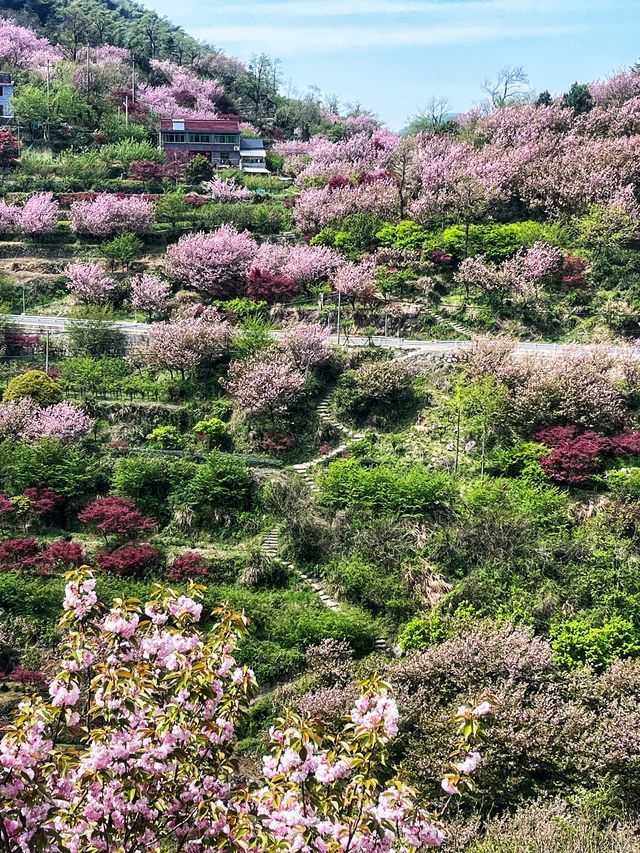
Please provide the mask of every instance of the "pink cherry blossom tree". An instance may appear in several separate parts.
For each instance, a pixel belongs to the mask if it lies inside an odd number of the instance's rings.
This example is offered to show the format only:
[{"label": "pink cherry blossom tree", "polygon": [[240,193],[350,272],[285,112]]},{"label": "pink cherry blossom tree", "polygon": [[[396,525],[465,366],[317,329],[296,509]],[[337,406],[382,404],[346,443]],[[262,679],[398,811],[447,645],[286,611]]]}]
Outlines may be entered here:
[{"label": "pink cherry blossom tree", "polygon": [[30,398],[26,397],[19,400],[0,404],[0,437],[20,440],[33,441],[42,438],[54,438],[65,444],[75,444],[87,436],[93,427],[94,422],[81,407],[65,401],[42,408]]},{"label": "pink cherry blossom tree", "polygon": [[52,191],[31,195],[19,211],[18,218],[19,226],[22,232],[27,235],[34,235],[48,233],[54,230],[57,224],[59,207],[58,202],[54,200]]},{"label": "pink cherry blossom tree", "polygon": [[328,362],[331,358],[332,353],[328,342],[327,329],[320,324],[300,322],[287,326],[279,342],[280,347],[282,351],[298,370],[306,376],[313,369]]},{"label": "pink cherry blossom tree", "polygon": [[106,275],[101,265],[95,262],[77,262],[69,264],[66,268],[65,273],[69,280],[67,287],[68,291],[80,302],[88,304],[107,304],[113,296],[118,286],[116,281]]},{"label": "pink cherry blossom tree", "polygon": [[253,263],[253,268],[267,271],[273,274],[278,274],[292,280],[302,287],[325,281],[344,263],[342,256],[332,248],[324,246],[310,246],[305,244],[283,245],[265,242],[258,247]]},{"label": "pink cherry blossom tree", "polygon": [[241,186],[232,180],[219,177],[215,177],[210,181],[204,183],[203,187],[205,191],[213,200],[224,203],[228,202],[233,203],[248,201],[253,198],[253,193],[245,187]]},{"label": "pink cherry blossom tree", "polygon": [[369,258],[358,263],[350,262],[342,266],[335,274],[332,281],[334,291],[354,306],[359,301],[365,303],[373,301],[377,295],[374,282],[375,272],[375,262]]},{"label": "pink cherry blossom tree", "polygon": [[75,232],[99,236],[103,236],[128,231],[138,234],[150,233],[155,221],[155,209],[153,203],[140,197],[132,196],[123,199],[107,193],[98,195],[93,200],[73,202],[70,208],[71,227]]},{"label": "pink cherry blossom tree", "polygon": [[210,119],[216,115],[215,105],[224,94],[223,88],[214,80],[200,78],[188,68],[167,61],[151,60],[151,67],[156,73],[169,81],[168,83],[154,86],[148,83],[140,84],[137,97],[140,103],[161,118]]},{"label": "pink cherry blossom tree", "polygon": [[47,39],[38,37],[34,32],[24,27],[20,26],[5,18],[0,17],[0,64],[9,64],[25,70],[40,71],[46,68],[47,61],[55,63],[61,60],[62,56],[58,49],[53,47]]},{"label": "pink cherry blossom tree", "polygon": [[[137,851],[161,850],[174,845],[185,851],[227,849],[232,838],[248,853],[275,853],[284,849],[330,853],[386,853],[395,848],[410,853],[441,845],[446,837],[438,819],[419,805],[417,792],[388,767],[388,746],[398,732],[398,709],[387,684],[376,678],[367,683],[343,725],[332,732],[289,710],[270,731],[271,749],[263,761],[261,778],[251,781],[238,774],[234,739],[257,687],[252,670],[238,666],[232,654],[247,632],[247,617],[218,608],[214,629],[205,634],[200,627],[203,589],[189,585],[186,594],[156,586],[146,604],[134,599],[118,599],[105,609],[97,599],[95,578],[84,570],[69,572],[63,604],[61,658],[57,672],[48,685],[50,702],[36,695],[21,702],[14,724],[6,727],[0,745],[0,829],[7,851],[45,850],[49,853],[77,853],[84,848],[124,850],[133,842]],[[454,722],[458,731],[451,770],[441,784],[452,797],[464,790],[481,759],[476,746],[482,736],[480,724],[487,702],[459,710]]]},{"label": "pink cherry blossom tree", "polygon": [[287,356],[283,354],[267,356],[260,354],[247,359],[229,364],[228,379],[221,381],[238,408],[246,418],[265,418],[271,426],[286,419],[292,407],[301,400],[304,394],[305,377],[302,372],[295,367]]},{"label": "pink cherry blossom tree", "polygon": [[210,308],[200,312],[186,309],[167,322],[154,323],[149,326],[148,339],[132,356],[132,361],[154,371],[167,370],[172,376],[175,371],[184,379],[197,368],[214,363],[224,355],[228,348],[232,338],[232,330],[228,322]]},{"label": "pink cherry blossom tree", "polygon": [[53,438],[65,444],[74,444],[85,438],[92,430],[94,422],[81,407],[75,404],[64,401],[41,409],[25,426],[24,437],[28,439]]},{"label": "pink cherry blossom tree", "polygon": [[167,272],[173,278],[196,289],[213,296],[228,296],[237,295],[245,281],[257,249],[257,245],[248,231],[239,232],[233,225],[224,225],[211,233],[199,233],[182,236],[177,243],[169,247],[167,254]]},{"label": "pink cherry blossom tree", "polygon": [[132,278],[130,282],[131,290],[131,304],[134,310],[146,312],[150,318],[156,313],[162,314],[168,309],[171,301],[171,285],[156,275],[146,273],[140,276]]}]

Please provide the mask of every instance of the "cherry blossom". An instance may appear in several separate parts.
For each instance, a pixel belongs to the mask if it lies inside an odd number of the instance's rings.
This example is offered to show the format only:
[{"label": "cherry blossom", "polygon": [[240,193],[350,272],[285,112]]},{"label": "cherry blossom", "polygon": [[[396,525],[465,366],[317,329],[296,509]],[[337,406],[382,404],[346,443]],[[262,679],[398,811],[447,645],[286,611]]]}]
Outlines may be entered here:
[{"label": "cherry blossom", "polygon": [[109,302],[117,288],[117,282],[106,275],[101,265],[95,262],[76,262],[68,265],[65,269],[65,273],[69,280],[67,287],[69,291],[78,301],[88,304],[103,304]]}]

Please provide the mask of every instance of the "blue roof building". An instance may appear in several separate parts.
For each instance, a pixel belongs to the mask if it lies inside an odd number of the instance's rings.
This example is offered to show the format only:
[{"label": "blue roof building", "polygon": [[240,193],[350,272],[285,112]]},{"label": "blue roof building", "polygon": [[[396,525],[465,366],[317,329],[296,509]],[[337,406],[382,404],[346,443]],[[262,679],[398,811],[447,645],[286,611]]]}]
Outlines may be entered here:
[{"label": "blue roof building", "polygon": [[3,118],[13,118],[13,112],[11,104],[11,100],[13,95],[13,82],[10,74],[6,73],[0,73],[0,124]]},{"label": "blue roof building", "polygon": [[244,138],[240,138],[240,153],[241,167],[244,172],[251,174],[259,174],[268,175],[269,173],[266,164],[266,153],[262,139]]}]

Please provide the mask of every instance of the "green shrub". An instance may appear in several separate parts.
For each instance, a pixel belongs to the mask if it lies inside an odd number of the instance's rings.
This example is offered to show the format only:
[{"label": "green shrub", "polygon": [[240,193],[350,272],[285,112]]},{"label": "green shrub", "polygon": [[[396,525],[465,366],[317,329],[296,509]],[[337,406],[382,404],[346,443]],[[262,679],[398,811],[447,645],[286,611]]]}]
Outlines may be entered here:
[{"label": "green shrub", "polygon": [[440,472],[433,472],[421,466],[405,470],[382,465],[377,467],[363,467],[355,458],[333,462],[321,482],[323,503],[334,509],[348,508],[395,514],[406,517],[422,518],[450,508],[456,496],[456,489],[450,476]]},{"label": "green shrub", "polygon": [[377,233],[377,239],[382,246],[395,248],[410,249],[421,249],[425,243],[429,234],[425,228],[419,224],[410,220],[404,220],[396,224],[390,223],[385,224]]},{"label": "green shrub", "polygon": [[290,679],[300,672],[304,668],[305,660],[305,653],[295,648],[286,648],[270,640],[248,639],[241,644],[236,656],[239,663],[249,665],[255,673],[259,684],[265,685]]},{"label": "green shrub", "polygon": [[381,571],[379,567],[367,563],[355,555],[349,559],[340,560],[328,569],[327,577],[332,586],[338,590],[340,595],[352,603],[363,607],[374,615],[382,615],[387,613],[395,619],[403,619],[415,609],[415,599],[410,593],[403,581],[400,571]]},{"label": "green shrub", "polygon": [[413,406],[417,399],[413,371],[405,365],[390,361],[385,362],[366,362],[353,371],[347,371],[341,376],[334,397],[334,404],[337,410],[346,417],[358,422],[389,423],[399,419]]},{"label": "green shrub", "polygon": [[497,449],[492,453],[487,462],[487,469],[492,473],[512,477],[520,476],[532,463],[537,463],[539,459],[549,454],[549,449],[544,445],[536,442],[526,441],[521,441],[510,447]]},{"label": "green shrub", "polygon": [[155,427],[146,437],[150,446],[161,449],[175,449],[183,446],[183,439],[181,433],[175,426],[167,425]]},{"label": "green shrub", "polygon": [[228,435],[227,429],[225,423],[220,419],[216,417],[212,417],[206,420],[202,420],[195,424],[194,429],[194,434],[205,436],[208,442],[209,448],[220,446]]},{"label": "green shrub", "polygon": [[187,183],[196,184],[211,180],[214,174],[214,168],[209,159],[202,154],[197,154],[195,157],[191,158],[185,169],[184,177]]},{"label": "green shrub", "polygon": [[223,224],[232,223],[240,230],[247,229],[258,234],[277,234],[285,230],[290,220],[290,213],[278,204],[215,203],[206,205],[199,209],[196,214],[197,218],[206,229],[213,230]]},{"label": "green shrub", "polygon": [[144,244],[135,234],[127,232],[118,235],[111,240],[102,244],[100,248],[100,254],[111,263],[112,272],[118,262],[124,269],[128,269],[132,261],[141,254]]},{"label": "green shrub", "polygon": [[106,478],[102,467],[98,459],[80,447],[67,447],[52,439],[43,439],[32,444],[18,444],[12,447],[3,446],[3,452],[0,458],[0,472],[5,490],[12,494],[20,494],[28,487],[44,487],[49,488],[69,499],[79,502],[89,499],[106,487]]},{"label": "green shrub", "polygon": [[42,371],[32,370],[14,377],[7,385],[2,398],[6,401],[11,401],[29,397],[41,406],[49,406],[61,401],[63,397],[62,390],[57,382]]},{"label": "green shrub", "polygon": [[181,495],[181,500],[194,514],[199,524],[211,524],[219,513],[227,514],[250,508],[253,494],[253,479],[247,466],[236,456],[215,451],[207,455],[207,460],[196,468],[193,476]]},{"label": "green shrub", "polygon": [[171,493],[191,476],[196,467],[194,463],[182,460],[174,460],[140,455],[125,457],[117,461],[111,485],[112,491],[116,494],[133,499],[144,514],[163,520],[168,517],[168,504]]},{"label": "green shrub", "polygon": [[607,475],[607,484],[615,496],[622,499],[635,501],[640,500],[640,467],[635,467],[609,471]]},{"label": "green shrub", "polygon": [[618,658],[627,657],[636,657],[640,652],[640,637],[636,628],[631,620],[615,615],[600,626],[594,626],[587,617],[578,617],[552,626],[551,637],[555,664],[569,669],[585,664],[597,668],[603,668]]},{"label": "green shrub", "polygon": [[[485,254],[489,260],[498,261],[514,254],[522,248],[528,248],[538,241],[542,241],[561,246],[564,237],[561,224],[555,223],[543,223],[531,221],[514,223],[470,226],[468,250],[468,255]],[[427,248],[440,248],[452,255],[457,260],[463,260],[466,237],[466,228],[462,225],[454,225],[437,234],[431,235],[425,244]]]}]

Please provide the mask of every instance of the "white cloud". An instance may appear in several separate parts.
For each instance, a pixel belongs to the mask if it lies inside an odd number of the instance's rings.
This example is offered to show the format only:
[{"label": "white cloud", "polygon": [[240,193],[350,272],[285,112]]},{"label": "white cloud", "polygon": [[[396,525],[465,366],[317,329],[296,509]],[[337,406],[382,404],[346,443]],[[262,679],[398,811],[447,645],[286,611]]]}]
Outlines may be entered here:
[{"label": "white cloud", "polygon": [[536,24],[468,23],[461,22],[457,25],[447,25],[382,28],[373,27],[293,26],[262,24],[249,25],[237,24],[195,28],[192,34],[213,44],[241,48],[245,51],[263,51],[281,56],[296,56],[311,52],[332,52],[376,47],[429,46],[480,43],[496,39],[504,39],[560,36],[576,33],[581,27],[577,24]]}]

